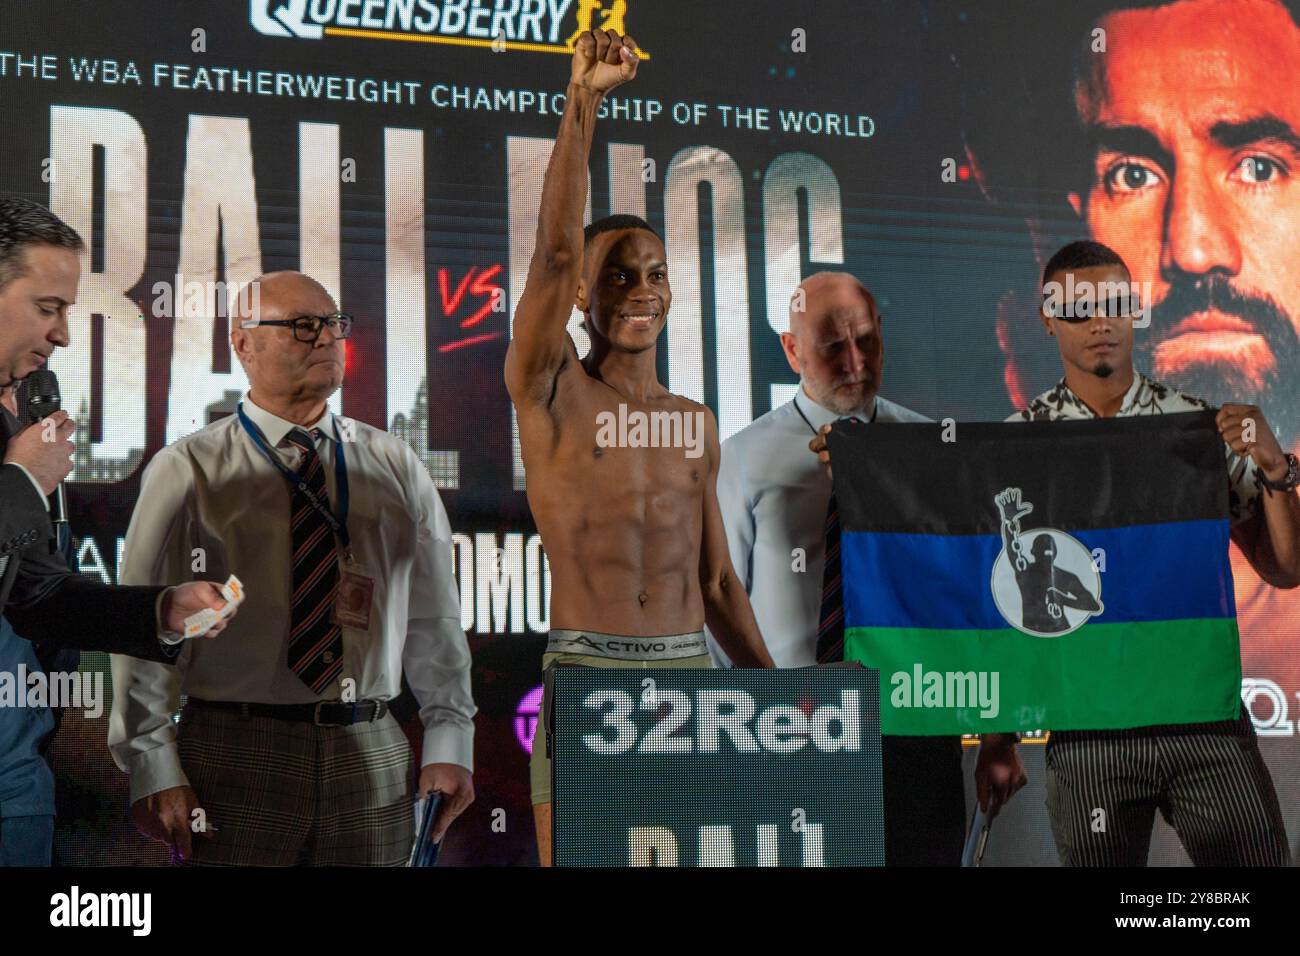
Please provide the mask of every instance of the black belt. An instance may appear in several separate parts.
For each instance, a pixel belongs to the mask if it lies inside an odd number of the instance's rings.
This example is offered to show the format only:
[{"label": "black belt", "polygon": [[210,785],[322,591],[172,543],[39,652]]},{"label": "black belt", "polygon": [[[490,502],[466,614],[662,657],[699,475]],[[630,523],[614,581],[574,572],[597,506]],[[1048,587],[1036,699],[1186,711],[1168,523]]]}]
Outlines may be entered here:
[{"label": "black belt", "polygon": [[364,700],[351,703],[336,701],[322,701],[315,703],[285,705],[219,701],[210,701],[189,697],[186,706],[201,709],[236,711],[244,718],[256,716],[290,721],[307,722],[320,726],[343,726],[378,720],[387,714],[390,709],[386,700]]}]

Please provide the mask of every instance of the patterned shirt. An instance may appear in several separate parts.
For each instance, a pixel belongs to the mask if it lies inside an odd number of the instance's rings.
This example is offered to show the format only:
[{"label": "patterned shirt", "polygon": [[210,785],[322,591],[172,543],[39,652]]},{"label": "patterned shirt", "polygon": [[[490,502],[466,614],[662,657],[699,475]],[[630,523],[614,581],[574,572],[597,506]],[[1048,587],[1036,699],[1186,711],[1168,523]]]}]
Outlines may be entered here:
[{"label": "patterned shirt", "polygon": [[[1132,384],[1125,396],[1116,417],[1163,414],[1205,410],[1211,407],[1208,403],[1137,373]],[[1239,456],[1225,443],[1225,453],[1229,484],[1229,500],[1232,523],[1236,524],[1250,519],[1257,512],[1263,487],[1260,474],[1253,458]],[[1054,387],[1033,399],[1024,410],[1009,417],[1006,421],[1041,421],[1097,418],[1097,414],[1067,386],[1063,377]]]}]

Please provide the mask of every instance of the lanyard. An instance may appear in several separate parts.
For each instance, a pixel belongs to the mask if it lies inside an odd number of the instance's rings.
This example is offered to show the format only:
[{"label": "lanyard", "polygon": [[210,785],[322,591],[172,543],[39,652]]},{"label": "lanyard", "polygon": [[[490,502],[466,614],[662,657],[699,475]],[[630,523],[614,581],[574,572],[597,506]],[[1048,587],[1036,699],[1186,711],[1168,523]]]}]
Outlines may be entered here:
[{"label": "lanyard", "polygon": [[301,476],[288,468],[271,452],[261,431],[245,414],[242,401],[236,406],[239,421],[260,452],[282,475],[289,484],[303,493],[312,507],[325,519],[350,558],[350,538],[346,526],[349,504],[349,493],[344,448],[335,422],[335,437],[336,441],[334,463],[336,489],[338,500],[338,515],[330,509],[328,503],[318,500]]},{"label": "lanyard", "polygon": [[[798,400],[797,394],[792,398],[792,402],[796,410],[799,415],[809,427],[811,432],[815,435],[819,434],[818,428],[814,427],[809,419],[802,409]],[[869,422],[875,423],[879,409],[878,401],[873,406],[873,413]],[[852,418],[856,416],[849,416]],[[843,420],[842,418],[836,420]]]}]

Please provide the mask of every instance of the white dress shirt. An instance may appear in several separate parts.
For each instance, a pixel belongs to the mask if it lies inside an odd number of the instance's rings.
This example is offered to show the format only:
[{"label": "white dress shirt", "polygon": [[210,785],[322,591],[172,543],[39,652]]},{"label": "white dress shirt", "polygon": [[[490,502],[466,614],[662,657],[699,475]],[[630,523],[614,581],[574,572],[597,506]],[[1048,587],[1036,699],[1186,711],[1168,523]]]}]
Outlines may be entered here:
[{"label": "white dress shirt", "polygon": [[[743,581],[766,646],[778,667],[814,665],[823,581],[825,521],[832,485],[824,466],[807,447],[817,429],[842,417],[812,400],[802,386],[791,401],[768,412],[722,443],[717,493],[734,568]],[[856,415],[874,422],[924,422],[930,419],[878,396],[872,408]],[[709,650],[719,667],[730,663],[710,633]]]},{"label": "white dress shirt", "polygon": [[[119,579],[123,584],[177,584],[196,579],[223,583],[232,572],[245,584],[246,601],[217,638],[190,640],[172,667],[114,654],[112,664],[114,696],[108,740],[117,765],[130,774],[130,800],[188,782],[180,764],[172,719],[182,693],[206,700],[291,705],[341,697],[344,679],[355,681],[355,700],[398,697],[403,670],[419,705],[424,732],[421,766],[442,761],[472,769],[474,707],[470,683],[470,654],[460,618],[449,522],[434,485],[421,461],[405,442],[363,423],[342,419],[350,503],[347,524],[356,561],[375,582],[369,631],[343,626],[344,667],[338,682],[317,697],[287,666],[291,581],[290,487],[279,471],[264,457],[233,414],[161,450],[147,466],[126,538]],[[258,407],[246,395],[244,410],[285,465],[296,470],[301,454],[285,440],[294,425]],[[332,507],[337,504],[334,470],[336,418],[328,410],[316,425],[323,433],[316,443]]]}]

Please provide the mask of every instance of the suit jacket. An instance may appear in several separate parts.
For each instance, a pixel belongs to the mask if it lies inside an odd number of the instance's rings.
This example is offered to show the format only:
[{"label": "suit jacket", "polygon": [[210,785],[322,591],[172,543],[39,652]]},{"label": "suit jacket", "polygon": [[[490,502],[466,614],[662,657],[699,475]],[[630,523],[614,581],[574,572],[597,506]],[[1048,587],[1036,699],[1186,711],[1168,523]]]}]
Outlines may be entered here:
[{"label": "suit jacket", "polygon": [[[18,633],[48,651],[57,647],[125,654],[148,660],[169,662],[175,659],[182,645],[166,646],[159,639],[156,603],[163,586],[109,586],[68,570],[62,555],[49,549],[55,533],[43,500],[28,475],[18,466],[0,465],[0,584],[0,610]],[[0,406],[0,460],[12,435],[21,428],[19,421],[6,409]]]}]

